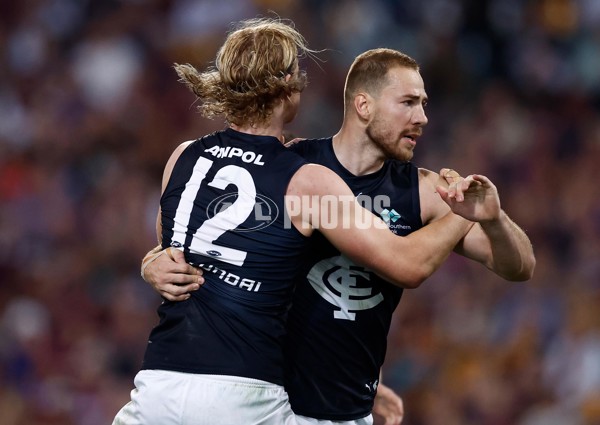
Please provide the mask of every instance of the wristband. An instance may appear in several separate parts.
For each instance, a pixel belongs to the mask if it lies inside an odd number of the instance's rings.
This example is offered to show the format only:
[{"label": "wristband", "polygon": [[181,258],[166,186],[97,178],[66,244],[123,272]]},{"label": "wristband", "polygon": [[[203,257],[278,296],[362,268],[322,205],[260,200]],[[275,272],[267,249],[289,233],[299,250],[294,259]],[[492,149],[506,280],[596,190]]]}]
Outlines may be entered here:
[{"label": "wristband", "polygon": [[142,263],[141,267],[140,274],[143,280],[146,281],[145,274],[145,270],[148,265],[155,260],[161,255],[165,252],[161,249],[159,252],[155,252],[150,256],[145,258]]}]

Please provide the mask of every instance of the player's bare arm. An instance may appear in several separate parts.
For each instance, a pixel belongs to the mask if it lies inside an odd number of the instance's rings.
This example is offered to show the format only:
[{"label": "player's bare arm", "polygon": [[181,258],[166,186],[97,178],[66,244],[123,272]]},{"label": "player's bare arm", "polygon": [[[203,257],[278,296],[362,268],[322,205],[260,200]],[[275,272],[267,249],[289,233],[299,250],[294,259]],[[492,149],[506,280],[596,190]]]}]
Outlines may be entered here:
[{"label": "player's bare arm", "polygon": [[502,210],[497,188],[487,177],[475,174],[464,179],[462,186],[464,201],[459,203],[450,196],[454,182],[448,184],[451,179],[441,179],[440,174],[424,169],[419,169],[419,183],[422,217],[424,223],[429,223],[441,217],[450,210],[477,223],[456,247],[455,252],[481,263],[504,279],[512,281],[523,281],[531,278],[535,267],[535,258],[530,240],[522,229]]},{"label": "player's bare arm", "polygon": [[[190,292],[197,290],[204,281],[201,270],[186,263],[183,252],[169,247],[163,251],[160,244],[161,234],[160,207],[159,209],[156,224],[156,229],[159,245],[148,252],[142,261],[141,276],[148,283],[163,297],[171,301],[183,301],[190,297]],[[174,165],[181,154],[192,141],[188,141],[179,145],[172,154],[167,163],[163,174],[161,194],[163,192],[169,180]]]},{"label": "player's bare arm", "polygon": [[402,398],[394,391],[389,387],[382,383],[382,372],[380,369],[379,378],[379,382],[377,388],[376,395],[374,399],[373,412],[374,415],[382,417],[384,421],[384,425],[400,425],[404,416],[404,406]]},{"label": "player's bare arm", "polygon": [[404,415],[404,406],[401,397],[397,394],[389,387],[380,382],[377,388],[377,392],[374,401],[373,410],[373,414],[382,417],[384,420],[384,425],[400,425]]},{"label": "player's bare arm", "polygon": [[[443,218],[405,237],[395,236],[381,219],[359,205],[352,192],[341,178],[331,170],[320,165],[308,164],[299,169],[290,182],[286,196],[295,202],[307,200],[298,206],[285,202],[293,225],[308,237],[314,229],[319,230],[333,245],[355,262],[371,269],[389,282],[405,288],[413,288],[418,286],[438,268],[471,227],[473,223],[450,212]],[[324,226],[323,223],[335,223],[335,226]]]}]

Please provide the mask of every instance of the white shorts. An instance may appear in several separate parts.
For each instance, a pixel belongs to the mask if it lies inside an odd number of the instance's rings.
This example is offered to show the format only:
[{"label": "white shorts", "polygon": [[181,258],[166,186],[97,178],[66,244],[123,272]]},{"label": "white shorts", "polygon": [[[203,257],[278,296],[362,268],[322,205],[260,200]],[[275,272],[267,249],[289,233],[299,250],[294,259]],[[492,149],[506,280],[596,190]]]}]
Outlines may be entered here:
[{"label": "white shorts", "polygon": [[289,402],[287,394],[282,386],[259,380],[232,376],[193,374],[159,370],[141,370],[136,376],[134,382],[136,388],[131,393],[131,401],[120,410],[113,421],[113,425],[298,425]]},{"label": "white shorts", "polygon": [[298,415],[296,415],[297,424],[300,425],[373,425],[373,419],[372,415],[360,419],[348,421],[341,421],[321,420],[309,417]]}]

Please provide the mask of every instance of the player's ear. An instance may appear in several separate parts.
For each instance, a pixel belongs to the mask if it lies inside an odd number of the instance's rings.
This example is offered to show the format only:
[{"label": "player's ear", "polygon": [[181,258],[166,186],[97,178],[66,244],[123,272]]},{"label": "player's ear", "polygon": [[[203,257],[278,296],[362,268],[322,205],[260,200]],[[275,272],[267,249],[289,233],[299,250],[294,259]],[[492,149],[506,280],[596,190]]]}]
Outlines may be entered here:
[{"label": "player's ear", "polygon": [[369,120],[370,116],[371,108],[370,96],[365,93],[358,93],[354,98],[354,107],[359,117],[365,120]]}]

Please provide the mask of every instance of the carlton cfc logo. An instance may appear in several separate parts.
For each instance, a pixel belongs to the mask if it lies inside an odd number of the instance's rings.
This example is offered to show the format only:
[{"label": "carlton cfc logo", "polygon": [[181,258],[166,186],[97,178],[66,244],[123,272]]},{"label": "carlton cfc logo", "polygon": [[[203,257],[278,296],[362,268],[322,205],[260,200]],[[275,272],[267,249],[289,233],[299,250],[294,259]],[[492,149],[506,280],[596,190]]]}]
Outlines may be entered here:
[{"label": "carlton cfc logo", "polygon": [[370,272],[364,268],[356,265],[348,258],[342,255],[320,261],[312,267],[308,275],[308,279],[311,285],[320,296],[337,308],[333,313],[334,318],[354,321],[357,311],[373,308],[383,300],[383,295],[379,292],[373,295],[373,288],[370,284]]}]

